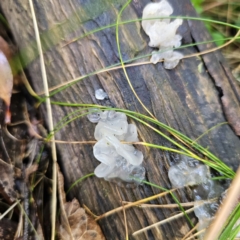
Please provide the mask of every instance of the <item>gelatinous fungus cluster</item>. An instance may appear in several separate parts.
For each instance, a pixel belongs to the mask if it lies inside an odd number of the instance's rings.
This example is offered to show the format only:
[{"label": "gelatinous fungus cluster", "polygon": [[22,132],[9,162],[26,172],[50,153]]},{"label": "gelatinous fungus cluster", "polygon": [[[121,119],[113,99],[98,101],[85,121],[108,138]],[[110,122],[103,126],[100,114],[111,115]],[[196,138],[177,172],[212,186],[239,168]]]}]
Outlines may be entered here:
[{"label": "gelatinous fungus cluster", "polygon": [[142,152],[138,150],[131,144],[129,142],[138,142],[137,129],[134,124],[128,124],[126,115],[123,113],[112,111],[106,111],[94,110],[87,116],[90,121],[94,123],[98,123],[95,129],[94,136],[97,141],[93,148],[94,157],[102,163],[97,166],[94,172],[96,176],[100,178],[104,178],[105,180],[120,179],[127,182],[140,182],[144,179],[145,175],[145,168],[142,166],[143,156]]},{"label": "gelatinous fungus cluster", "polygon": [[[219,199],[227,186],[222,186],[219,182],[211,180],[211,175],[208,166],[202,164],[198,161],[188,157],[182,155],[182,160],[169,168],[168,176],[173,187],[194,186],[193,193],[195,202],[194,205],[194,212],[199,221],[198,228],[198,232],[208,227],[213,219],[214,215],[220,204]],[[203,232],[199,237],[202,240],[204,236]]]},{"label": "gelatinous fungus cluster", "polygon": [[145,19],[155,18],[150,20],[142,20],[142,26],[144,30],[150,39],[149,46],[155,48],[159,48],[159,51],[153,51],[150,61],[155,64],[160,60],[164,59],[164,67],[167,69],[172,69],[176,67],[180,60],[184,55],[179,52],[173,51],[173,48],[181,46],[181,42],[182,36],[176,33],[177,29],[183,23],[182,19],[176,19],[172,21],[168,18],[173,12],[173,7],[165,0],[163,0],[157,3],[150,3],[143,8],[143,13],[142,18]]}]

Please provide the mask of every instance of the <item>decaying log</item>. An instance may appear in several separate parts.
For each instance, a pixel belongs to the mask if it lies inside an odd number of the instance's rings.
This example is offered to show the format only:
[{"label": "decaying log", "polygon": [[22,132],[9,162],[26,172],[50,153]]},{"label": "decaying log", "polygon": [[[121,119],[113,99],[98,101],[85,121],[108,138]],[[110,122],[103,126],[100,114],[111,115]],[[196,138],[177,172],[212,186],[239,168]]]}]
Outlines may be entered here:
[{"label": "decaying log", "polygon": [[[137,94],[150,111],[161,121],[180,131],[193,139],[195,139],[210,128],[220,123],[228,121],[230,125],[225,124],[211,131],[199,140],[202,145],[208,148],[235,170],[239,164],[240,148],[240,142],[235,133],[240,134],[239,121],[240,117],[239,98],[239,91],[220,52],[216,51],[202,56],[183,59],[174,70],[165,70],[160,62],[156,65],[148,64],[127,68],[129,77]],[[50,88],[75,78],[88,74],[119,62],[119,56],[116,42],[115,27],[110,27],[78,40],[73,40],[93,30],[116,22],[117,15],[126,1],[120,0],[79,1],[75,0],[61,1],[38,1],[33,1],[43,44],[47,73]],[[92,103],[123,108],[142,113],[147,114],[136,99],[129,86],[122,70],[118,69],[90,76],[53,96],[50,100],[75,103]],[[23,64],[26,68],[34,89],[38,93],[43,92],[43,87],[39,59],[36,46],[32,21],[28,0],[18,1],[1,0],[0,5],[9,23],[16,41],[19,47]],[[125,201],[133,201],[159,193],[158,189],[144,185],[134,189],[121,188],[112,183],[93,177],[74,187],[69,196],[78,198],[81,204],[85,204],[94,214],[100,215],[114,208],[121,206],[121,199]],[[59,157],[58,161],[64,174],[67,187],[83,176],[94,171],[95,167],[99,164],[93,156],[91,144],[57,144]],[[147,180],[166,188],[171,188],[167,175],[170,164],[176,160],[179,156],[158,150],[139,147],[144,153],[144,164],[147,172],[146,176]],[[119,26],[120,42],[123,59],[127,60],[151,53],[152,49],[147,46],[148,38],[141,28],[140,21]],[[156,209],[152,210],[134,208],[126,210],[129,235],[143,227],[166,218],[179,210],[173,209]],[[94,140],[93,133],[95,126],[84,117],[70,123],[56,134],[56,139],[68,141],[85,141]],[[184,217],[137,236],[141,239],[179,239],[188,231],[189,227]],[[183,25],[178,29],[183,38],[183,44],[187,44],[211,40],[202,22],[185,19]],[[118,213],[98,221],[107,239],[124,239],[125,231],[123,213]],[[135,0],[122,12],[121,21],[140,18],[143,8],[149,1]],[[141,140],[165,146],[171,146],[171,144],[138,122],[133,122],[137,125]],[[189,0],[171,0],[175,15],[190,16],[197,16]],[[76,109],[74,108],[52,105],[54,124],[58,123],[62,118]],[[185,55],[192,54],[215,47],[215,44],[199,45],[180,50]],[[97,88],[102,88],[110,95],[108,100],[100,101],[95,99],[94,92]],[[184,202],[192,200],[190,192],[186,189],[177,192],[180,201]],[[166,204],[174,201],[168,196],[151,202]],[[41,105],[46,123],[47,121],[45,105]],[[147,61],[149,57],[138,61]]]}]

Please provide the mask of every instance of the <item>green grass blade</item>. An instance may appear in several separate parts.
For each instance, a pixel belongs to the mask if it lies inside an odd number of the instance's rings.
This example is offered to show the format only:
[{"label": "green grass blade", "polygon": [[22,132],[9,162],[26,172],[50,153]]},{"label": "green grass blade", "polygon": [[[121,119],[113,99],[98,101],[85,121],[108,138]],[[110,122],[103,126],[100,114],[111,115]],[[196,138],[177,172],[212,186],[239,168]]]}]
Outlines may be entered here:
[{"label": "green grass blade", "polygon": [[[203,147],[195,142],[194,141],[183,134],[172,128],[156,120],[142,114],[127,110],[102,106],[97,106],[98,107],[103,110],[115,110],[120,112],[124,112],[126,115],[150,128],[163,137],[176,146],[182,150],[187,154],[194,158],[202,161],[206,164],[215,169],[221,173],[227,178],[234,178],[235,174],[235,172],[225,164],[218,158],[213,154]],[[208,158],[206,160],[197,156],[195,152],[194,154],[191,150],[189,150],[184,146],[174,140],[142,119],[144,119],[155,124],[163,129],[175,134],[178,137],[187,143],[192,145],[195,149]],[[73,104],[56,102],[52,102],[52,104],[67,106],[83,107],[88,106],[90,110],[90,108],[96,108],[96,106],[97,105],[91,104],[86,105],[84,104]]]},{"label": "green grass blade", "polygon": [[183,213],[189,223],[193,228],[194,226],[194,225],[189,217],[182,206],[181,207],[181,203],[178,200],[176,196],[174,195],[175,194],[170,191],[172,190],[169,190],[153,183],[143,180],[144,181],[140,181],[145,184],[159,189],[163,191],[169,192],[169,193],[172,197],[174,200],[178,205],[180,209]]},{"label": "green grass blade", "polygon": [[239,225],[234,228],[234,226],[236,223],[240,218],[240,203],[238,203],[238,204],[229,217],[227,221],[226,227],[224,229],[219,238],[219,240],[221,240],[234,239],[240,230],[240,225]]},{"label": "green grass blade", "polygon": [[[37,99],[41,101],[38,102],[41,103],[45,102],[46,99],[53,96],[58,93],[61,92],[66,89],[80,81],[81,81],[87,78],[95,75],[98,74],[106,72],[121,66],[121,63],[117,63],[109,66],[95,71],[80,77],[72,80],[68,83],[66,83],[66,85],[60,87],[53,91],[52,92],[49,96],[41,97],[43,98],[38,97]],[[189,47],[205,44],[216,42],[218,40],[209,40],[211,41],[206,41],[195,43],[183,45],[179,47],[175,48],[173,48],[174,50],[183,49]],[[143,58],[149,57],[153,54],[149,53],[151,54],[148,54],[140,56],[124,61],[123,60],[123,64],[129,63]],[[226,38],[222,39],[219,39],[219,41],[226,40],[230,40],[233,38]],[[240,37],[235,38],[238,39],[240,39]],[[162,51],[163,52],[167,50]],[[150,61],[149,64],[151,64]],[[129,66],[124,66],[127,67]]]},{"label": "green grass blade", "polygon": [[73,183],[69,188],[66,193],[67,194],[70,192],[73,187],[80,183],[84,180],[90,177],[95,176],[95,174],[93,173],[89,173],[91,174],[88,174],[80,178]]}]

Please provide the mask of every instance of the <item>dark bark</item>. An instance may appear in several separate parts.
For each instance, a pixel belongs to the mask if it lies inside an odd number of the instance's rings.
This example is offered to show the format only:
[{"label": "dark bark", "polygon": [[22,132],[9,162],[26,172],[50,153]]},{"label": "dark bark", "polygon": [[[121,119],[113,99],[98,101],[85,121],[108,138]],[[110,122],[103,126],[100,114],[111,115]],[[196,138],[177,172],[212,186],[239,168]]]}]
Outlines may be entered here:
[{"label": "dark bark", "polygon": [[[161,63],[132,67],[127,70],[135,90],[143,102],[158,119],[194,139],[218,123],[229,121],[230,125],[223,125],[206,134],[199,142],[204,146],[208,148],[228,165],[236,169],[239,164],[240,142],[233,129],[239,134],[239,127],[240,111],[238,98],[239,91],[232,81],[229,69],[220,52],[214,52],[200,57],[186,58],[173,70],[165,70]],[[89,1],[53,1],[34,1],[34,5],[43,43],[49,86],[53,87],[59,84],[119,62],[115,33],[115,27],[109,28],[63,46],[73,39],[95,29],[115,22],[119,11],[126,1],[120,0],[100,0],[93,3]],[[77,103],[93,103],[127,109],[146,114],[134,96],[127,82],[123,70],[115,70],[89,77],[54,95],[50,100]],[[23,63],[27,68],[31,81],[36,92],[42,92],[43,88],[39,60],[34,39],[34,33],[28,1],[15,1],[3,0],[0,4],[13,32],[16,42],[21,50],[21,55]],[[100,215],[121,205],[119,197],[116,193],[116,185],[93,177],[74,187],[70,194],[71,198],[76,197],[95,214]],[[93,171],[99,163],[94,159],[91,145],[58,144],[59,163],[64,174],[67,188],[79,178]],[[171,188],[167,175],[169,165],[178,157],[172,154],[158,150],[139,147],[144,153],[144,162],[147,172],[147,180],[166,188]],[[124,61],[153,51],[147,45],[148,39],[143,31],[139,22],[119,26],[120,44]],[[126,210],[129,234],[143,227],[166,218],[174,213],[176,209],[148,210],[135,208]],[[80,118],[60,130],[56,135],[56,139],[70,141],[83,141],[94,140],[93,133],[95,126],[85,118]],[[139,239],[177,239],[183,236],[189,229],[186,219],[182,218],[178,220],[147,232],[144,236],[140,234]],[[209,40],[210,38],[203,24],[199,21],[185,20],[179,31],[183,38],[183,44]],[[124,239],[124,222],[122,212],[103,219],[99,222],[107,239]],[[158,189],[147,186],[141,186],[135,189],[118,188],[121,198],[126,201],[133,201],[159,193]],[[137,1],[132,2],[124,11],[121,20],[137,19],[141,17],[142,9],[149,1]],[[167,146],[172,146],[167,141],[135,121],[141,137],[144,141]],[[188,0],[170,0],[175,10],[173,15],[196,16],[192,6]],[[55,124],[76,108],[63,107],[52,105]],[[185,55],[195,53],[214,46],[213,44],[206,44],[181,50]],[[103,88],[109,94],[109,100],[101,101],[96,100],[94,96],[94,89]],[[177,196],[182,203],[191,200],[191,193],[186,189],[178,192]],[[151,203],[169,203],[174,201],[169,197],[164,197]],[[47,120],[44,103],[42,107],[45,121]]]}]

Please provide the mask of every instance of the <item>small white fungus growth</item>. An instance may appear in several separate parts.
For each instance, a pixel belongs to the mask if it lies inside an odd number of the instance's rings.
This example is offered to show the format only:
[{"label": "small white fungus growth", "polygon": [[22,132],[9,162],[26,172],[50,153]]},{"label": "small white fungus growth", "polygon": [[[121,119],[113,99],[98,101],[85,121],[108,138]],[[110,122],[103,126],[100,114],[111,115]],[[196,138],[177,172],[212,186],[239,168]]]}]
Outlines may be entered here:
[{"label": "small white fungus growth", "polygon": [[[199,203],[199,201],[198,201],[194,203],[194,212],[197,218],[198,218],[198,222],[197,229],[199,232],[204,229],[208,228],[213,218],[213,216],[208,212],[211,211],[211,210],[209,206],[209,202],[208,204],[207,201],[204,203]],[[199,235],[198,234],[198,239],[203,239],[204,237],[204,232]]]},{"label": "small white fungus growth", "polygon": [[113,116],[112,112],[114,111],[104,111],[104,112],[100,114],[100,119],[95,129],[94,136],[96,140],[100,140],[102,138],[106,135],[112,134],[119,138],[119,140],[123,140],[124,139],[124,135],[127,131],[128,129],[128,125],[126,115],[123,113],[116,112]]},{"label": "small white fungus growth", "polygon": [[[142,18],[151,18],[166,17],[170,16],[173,12],[173,10],[171,6],[166,0],[163,0],[158,3],[151,3],[147,4],[143,10],[143,14]],[[159,19],[154,19],[150,20],[143,20],[142,22],[142,26],[145,32],[148,34],[148,31],[149,33],[151,26]],[[170,22],[170,19],[168,18],[164,18],[166,19],[160,19],[160,21],[168,23]]]},{"label": "small white fungus growth", "polygon": [[179,62],[180,58],[181,60],[183,56],[184,55],[180,53],[172,50],[167,50],[169,51],[161,52],[154,51],[152,52],[152,56],[150,60],[150,61],[155,64],[160,60],[165,59],[164,63],[164,68],[167,69],[172,69],[176,67]]},{"label": "small white fungus growth", "polygon": [[[219,203],[213,200],[215,199],[221,196],[221,195],[224,191],[224,188],[219,182],[208,179],[206,182],[201,184],[195,188],[193,192],[196,203],[195,201],[194,206],[194,212],[199,221],[199,226],[198,224],[197,230],[200,231],[208,227],[210,224],[216,212],[219,207]],[[199,239],[204,239],[204,234],[203,232],[200,236],[199,234]],[[199,205],[199,200],[204,200],[204,202],[200,204]]]},{"label": "small white fungus growth", "polygon": [[209,170],[207,166],[199,163],[196,161],[190,158],[183,156],[181,161],[178,163],[170,167],[168,174],[168,176],[173,187],[181,187],[189,185],[196,185],[207,181],[207,180],[210,176]]},{"label": "small white fungus growth", "polygon": [[179,46],[182,37],[179,35],[177,34],[176,36],[176,32],[178,28],[182,23],[182,19],[177,19],[172,22],[168,23],[157,20],[150,28],[148,32],[148,34],[150,38],[149,46],[152,47],[159,47],[157,48],[168,47]]},{"label": "small white fungus growth", "polygon": [[101,100],[103,100],[108,97],[107,93],[102,89],[98,89],[96,90],[95,91],[95,95],[96,99]]},{"label": "small white fungus growth", "polygon": [[143,160],[143,153],[135,149],[132,145],[122,144],[117,138],[110,134],[106,136],[105,137],[108,142],[108,144],[111,144],[115,149],[118,154],[127,160],[127,162],[135,166],[139,165],[141,164]]},{"label": "small white fungus growth", "polygon": [[[224,192],[224,188],[219,182],[211,180],[211,176],[208,167],[202,164],[195,160],[185,156],[182,156],[182,160],[178,163],[170,167],[168,174],[171,183],[173,187],[181,187],[191,185],[198,185],[194,188],[193,193],[195,201],[194,206],[194,212],[199,221],[198,228],[198,232],[208,227],[212,220],[219,206],[215,199],[219,197]],[[203,239],[204,234],[198,235],[199,239]]]},{"label": "small white fungus growth", "polygon": [[128,128],[126,134],[125,132],[124,136],[119,137],[125,139],[126,142],[137,142],[139,141],[137,133],[137,129],[135,125],[133,124],[128,124]]},{"label": "small white fungus growth", "polygon": [[167,69],[171,69],[175,68],[179,61],[183,56],[181,53],[173,51],[173,47],[179,47],[181,44],[182,35],[176,34],[177,28],[183,23],[182,19],[176,19],[173,21],[171,23],[169,18],[163,19],[163,17],[169,17],[173,12],[173,7],[165,0],[163,0],[157,3],[150,3],[144,8],[142,17],[143,19],[152,18],[158,18],[160,19],[144,20],[142,22],[142,26],[144,30],[150,39],[149,46],[152,47],[159,48],[159,52],[154,51],[152,57],[150,61],[155,64],[160,60],[164,59],[165,61],[164,67]]},{"label": "small white fungus growth", "polygon": [[93,123],[97,123],[100,119],[100,113],[98,109],[93,109],[93,111],[87,115],[88,120]]},{"label": "small white fungus growth", "polygon": [[127,118],[125,114],[113,111],[99,111],[97,112],[93,112],[88,115],[88,119],[93,120],[95,122],[98,118],[98,123],[95,129],[94,135],[97,142],[93,148],[93,153],[96,159],[100,161],[101,163],[95,170],[94,172],[97,177],[104,178],[107,180],[118,178],[124,181],[130,182],[135,181],[131,178],[136,178],[140,180],[140,181],[144,179],[145,173],[145,169],[141,166],[143,159],[143,154],[132,145],[130,144],[124,144],[120,141],[130,142],[134,142],[138,141],[137,133],[137,129],[135,125],[127,123]]}]

